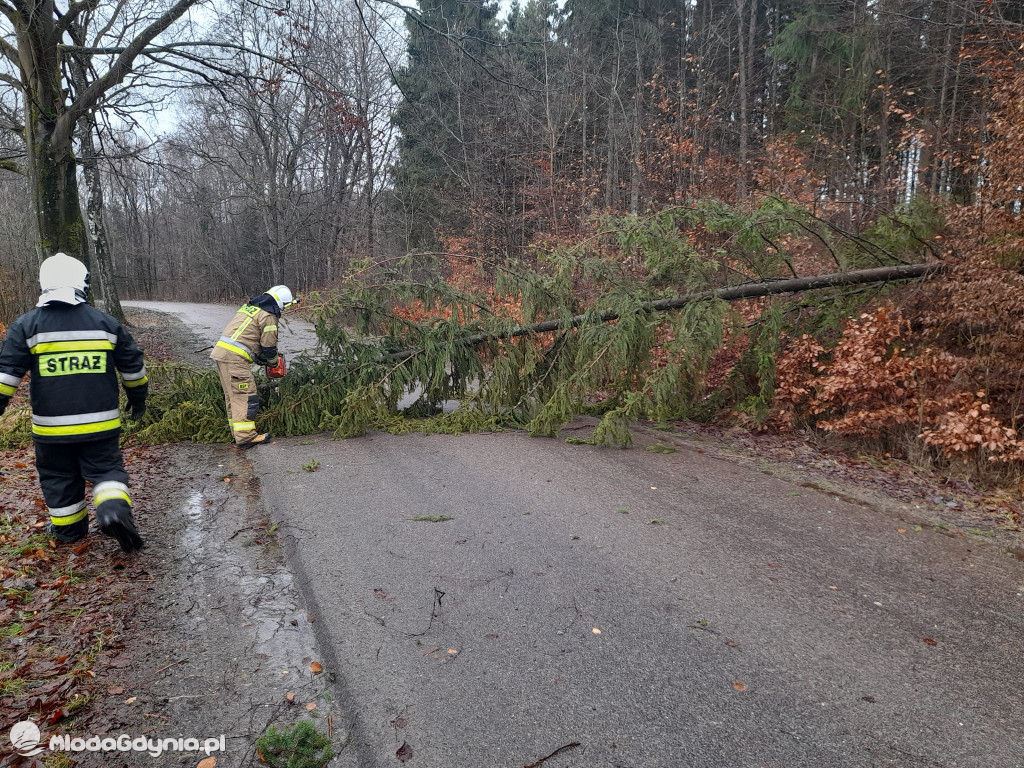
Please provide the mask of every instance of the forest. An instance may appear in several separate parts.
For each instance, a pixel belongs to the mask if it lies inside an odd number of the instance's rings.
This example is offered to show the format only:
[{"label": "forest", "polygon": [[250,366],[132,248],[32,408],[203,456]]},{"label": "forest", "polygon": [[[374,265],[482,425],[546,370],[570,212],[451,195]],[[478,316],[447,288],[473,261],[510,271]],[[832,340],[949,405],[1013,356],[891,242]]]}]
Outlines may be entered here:
[{"label": "forest", "polygon": [[[1017,482],[1024,463],[1024,437],[1019,437],[1024,368],[1024,3],[1002,0],[534,0],[509,4],[482,0],[326,0],[145,3],[85,1],[68,4],[1,2],[0,149],[0,313],[6,322],[32,304],[38,258],[60,247],[89,259],[107,311],[120,313],[118,298],[235,301],[282,282],[311,297],[306,311],[318,324],[327,360],[301,362],[287,384],[268,394],[267,426],[284,435],[328,428],[346,436],[371,427],[401,429],[394,406],[400,392],[420,385],[426,429],[457,430],[511,424],[550,436],[579,411],[602,417],[591,442],[627,444],[631,420],[714,419],[755,429],[809,429],[904,457]],[[223,439],[215,381],[204,396],[184,394],[200,374],[168,369],[164,407],[155,407],[139,434],[155,440],[181,437],[182,424],[201,424],[195,439]],[[721,293],[741,286],[915,264],[917,279],[826,284],[784,295]],[[464,405],[448,418],[433,414],[434,403],[454,396]],[[540,322],[553,334],[519,333],[525,324]],[[681,297],[670,313],[651,307]]]}]

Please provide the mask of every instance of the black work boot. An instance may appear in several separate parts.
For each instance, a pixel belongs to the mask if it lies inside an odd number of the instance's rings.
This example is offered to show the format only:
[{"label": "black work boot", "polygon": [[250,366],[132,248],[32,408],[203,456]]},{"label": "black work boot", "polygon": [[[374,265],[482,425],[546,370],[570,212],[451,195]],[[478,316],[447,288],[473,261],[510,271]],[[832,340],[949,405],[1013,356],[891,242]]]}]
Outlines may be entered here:
[{"label": "black work boot", "polygon": [[99,531],[103,534],[116,539],[124,552],[133,552],[143,548],[144,543],[135,526],[130,507],[126,504],[107,502],[100,505],[96,510],[96,515]]},{"label": "black work boot", "polygon": [[78,541],[84,537],[88,531],[88,520],[84,519],[75,524],[58,526],[50,522],[46,529],[46,533],[61,542],[66,543],[73,543]]}]

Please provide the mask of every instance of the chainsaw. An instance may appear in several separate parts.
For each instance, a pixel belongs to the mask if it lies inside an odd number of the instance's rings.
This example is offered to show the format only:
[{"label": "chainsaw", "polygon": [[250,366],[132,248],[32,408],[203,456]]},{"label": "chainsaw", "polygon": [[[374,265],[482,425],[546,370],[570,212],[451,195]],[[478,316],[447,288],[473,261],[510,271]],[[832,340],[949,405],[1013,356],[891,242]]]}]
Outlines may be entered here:
[{"label": "chainsaw", "polygon": [[287,372],[287,367],[284,354],[279,354],[275,365],[266,365],[266,373],[269,378],[281,378],[285,376]]}]

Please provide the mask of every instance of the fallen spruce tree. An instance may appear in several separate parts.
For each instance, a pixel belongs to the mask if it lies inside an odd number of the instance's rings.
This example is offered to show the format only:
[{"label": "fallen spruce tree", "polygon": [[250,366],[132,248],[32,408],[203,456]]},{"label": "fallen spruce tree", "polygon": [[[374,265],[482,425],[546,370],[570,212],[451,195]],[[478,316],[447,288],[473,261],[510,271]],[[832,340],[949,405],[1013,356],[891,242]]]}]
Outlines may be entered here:
[{"label": "fallen spruce tree", "polygon": [[[468,257],[470,277],[422,280],[415,275],[442,271],[418,258],[386,264],[356,264],[338,291],[309,296],[309,311],[321,343],[317,356],[291,359],[287,378],[261,382],[258,428],[282,436],[330,431],[337,437],[355,436],[372,429],[453,433],[515,427],[552,437],[579,412],[601,415],[593,443],[628,445],[631,421],[643,418],[659,421],[691,417],[708,405],[702,381],[712,359],[723,346],[742,346],[729,401],[718,406],[735,406],[744,398],[768,407],[774,373],[774,356],[783,335],[835,327],[865,302],[864,285],[881,292],[894,282],[935,277],[942,265],[897,263],[906,255],[905,237],[837,237],[831,226],[774,197],[749,214],[716,204],[602,222],[601,232],[584,246],[539,252],[533,263],[489,265]],[[152,365],[153,394],[145,421],[127,428],[126,437],[146,442],[230,440],[216,373],[172,362]],[[750,275],[796,274],[791,259],[776,244],[784,234],[811,231],[841,270],[810,277],[749,279]],[[686,227],[698,224],[707,231],[722,233],[725,246],[706,251],[684,235]],[[8,420],[4,440],[13,444],[28,439],[28,423],[23,416]],[[754,321],[731,308],[733,302],[761,298]],[[397,403],[411,392],[419,395],[412,406],[399,411]],[[459,401],[455,412],[442,413],[438,406],[445,401]],[[743,283],[713,287],[739,274]],[[883,265],[859,269],[865,261]],[[447,254],[449,267],[460,258]]]},{"label": "fallen spruce tree", "polygon": [[[850,271],[801,278],[783,279],[752,283],[645,302],[639,307],[646,312],[664,312],[681,309],[688,304],[701,301],[718,300],[732,301],[824,289],[931,277],[945,269],[941,263],[919,263]],[[551,320],[515,327],[507,331],[500,331],[493,334],[479,333],[467,336],[463,343],[473,347],[489,342],[553,332],[578,327],[593,322],[611,322],[620,319],[614,311],[608,310],[596,314],[581,314],[573,316],[569,321]],[[387,361],[402,360],[422,353],[421,349],[408,349],[386,355],[383,359]]]}]

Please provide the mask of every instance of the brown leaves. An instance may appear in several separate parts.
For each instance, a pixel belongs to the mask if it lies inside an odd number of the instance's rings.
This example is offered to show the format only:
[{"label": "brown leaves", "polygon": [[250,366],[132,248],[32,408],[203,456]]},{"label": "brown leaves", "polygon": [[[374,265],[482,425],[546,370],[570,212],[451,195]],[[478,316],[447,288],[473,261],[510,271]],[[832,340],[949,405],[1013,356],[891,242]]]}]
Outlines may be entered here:
[{"label": "brown leaves", "polygon": [[[124,695],[124,686],[112,684],[109,676],[102,686],[103,670],[115,666],[123,645],[118,636],[124,613],[133,601],[123,599],[127,584],[140,573],[141,565],[121,565],[121,573],[111,573],[109,556],[91,557],[92,551],[107,545],[95,536],[74,545],[56,544],[42,532],[48,521],[35,474],[23,471],[33,465],[30,451],[15,449],[0,454],[0,470],[4,477],[4,511],[7,524],[0,535],[0,546],[16,555],[0,558],[0,625],[12,627],[13,642],[4,647],[4,661],[11,664],[0,676],[6,685],[3,704],[4,710],[30,714],[38,722],[52,725],[73,712],[82,724],[87,723],[89,699]],[[101,641],[103,652],[97,655],[89,650]],[[128,448],[126,458],[137,455],[137,449]],[[52,638],[62,638],[55,648]]]},{"label": "brown leaves", "polygon": [[314,674],[318,674],[322,673],[323,667],[321,663],[316,661],[312,661],[309,666],[309,670]]},{"label": "brown leaves", "polygon": [[197,768],[213,768],[216,766],[217,762],[216,758],[212,756],[203,759],[197,764]]},{"label": "brown leaves", "polygon": [[936,426],[922,433],[921,438],[926,444],[940,448],[948,456],[964,455],[981,450],[987,452],[990,461],[1021,461],[1024,457],[1024,442],[1018,439],[1015,430],[1005,426],[1000,419],[990,415],[991,405],[982,400],[986,394],[982,390],[973,402],[967,403],[957,411],[949,411],[938,418]]},{"label": "brown leaves", "polygon": [[925,644],[933,647],[938,645],[937,641],[931,638],[923,638],[922,641]]},{"label": "brown leaves", "polygon": [[410,745],[403,741],[403,742],[396,752],[396,756],[400,762],[404,763],[410,760],[413,755],[413,751]]},{"label": "brown leaves", "polygon": [[739,680],[735,680],[733,683],[733,687],[736,691],[741,692],[745,691],[747,687],[743,681]]},{"label": "brown leaves", "polygon": [[[778,359],[774,422],[789,428],[809,421],[819,428],[849,437],[873,440],[893,436],[901,429],[919,431],[921,441],[950,457],[986,456],[990,461],[1024,461],[1024,444],[1006,421],[1013,416],[1018,373],[1024,364],[1024,277],[993,265],[968,269],[961,265],[950,271],[950,279],[929,283],[930,301],[898,308],[891,302],[844,324],[842,337],[833,350],[827,350],[807,334],[789,342]],[[995,383],[1003,403],[997,402],[991,386],[988,390],[964,389],[960,381],[975,378]],[[953,340],[938,335],[940,329],[952,337],[974,338],[965,355],[963,343],[956,342],[956,355],[941,346],[953,347]],[[977,377],[964,373],[976,369]]]}]

